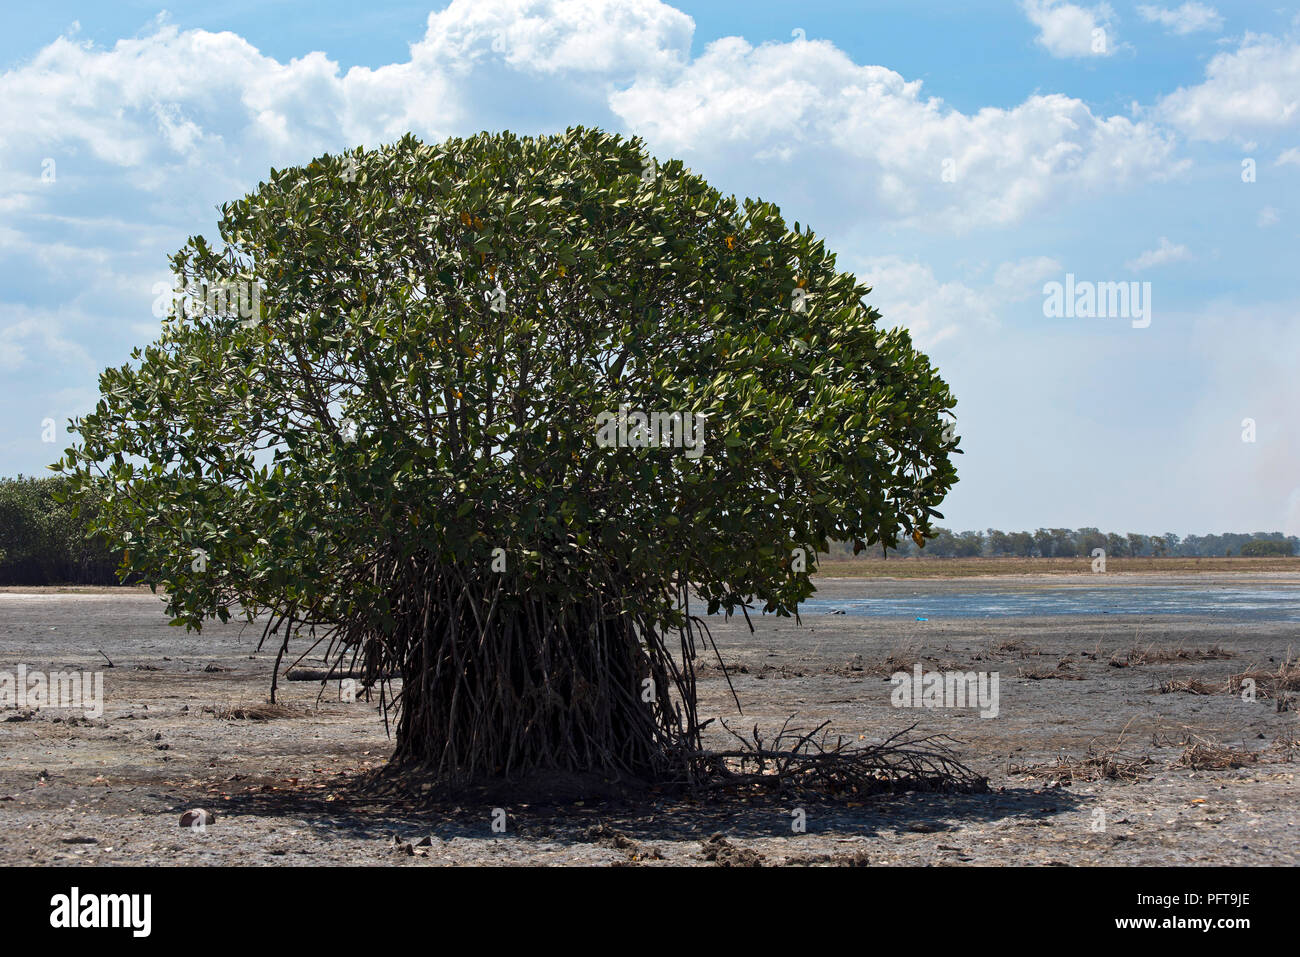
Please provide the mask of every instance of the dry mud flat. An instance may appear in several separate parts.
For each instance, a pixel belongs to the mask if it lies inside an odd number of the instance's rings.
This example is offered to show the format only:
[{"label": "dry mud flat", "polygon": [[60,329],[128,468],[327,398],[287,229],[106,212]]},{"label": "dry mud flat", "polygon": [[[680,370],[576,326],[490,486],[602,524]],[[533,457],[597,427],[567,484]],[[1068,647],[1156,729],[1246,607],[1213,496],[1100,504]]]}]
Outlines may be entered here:
[{"label": "dry mud flat", "polygon": [[[167,626],[158,599],[146,592],[0,593],[0,670],[103,670],[104,714],[96,719],[63,710],[0,710],[0,864],[512,864],[715,865],[1296,864],[1298,843],[1297,710],[1278,710],[1276,697],[1247,701],[1227,691],[1232,674],[1275,669],[1299,648],[1296,622],[1203,615],[1057,615],[981,618],[813,614],[802,622],[756,617],[753,635],[741,618],[712,625],[745,714],[738,716],[719,668],[704,669],[700,709],[745,732],[756,723],[771,730],[793,714],[803,727],[828,719],[841,736],[874,740],[909,726],[954,736],[963,759],[991,782],[987,795],[887,795],[855,804],[695,803],[659,798],[633,805],[588,801],[557,807],[506,805],[507,832],[493,833],[493,807],[469,805],[432,810],[358,798],[347,782],[384,762],[391,747],[375,705],[317,698],[319,683],[280,682],[291,715],[262,720],[229,717],[265,702],[274,653],[254,654],[257,632],[233,624],[194,635]],[[998,671],[999,714],[984,720],[977,711],[892,708],[888,672],[918,661],[928,670]],[[820,582],[821,600],[906,596],[920,603],[980,588],[1039,588],[1042,582],[1025,577],[1007,581]],[[1086,758],[1090,750],[1137,774],[1069,783],[1064,773],[1029,777],[1021,769]],[[1205,587],[1297,588],[1300,576],[1196,576]],[[202,832],[178,825],[189,808],[211,808],[218,818]],[[1238,767],[1201,767],[1213,744],[1224,749]],[[1206,694],[1160,690],[1171,682],[1196,682]],[[1199,657],[1215,645],[1231,657]]]}]

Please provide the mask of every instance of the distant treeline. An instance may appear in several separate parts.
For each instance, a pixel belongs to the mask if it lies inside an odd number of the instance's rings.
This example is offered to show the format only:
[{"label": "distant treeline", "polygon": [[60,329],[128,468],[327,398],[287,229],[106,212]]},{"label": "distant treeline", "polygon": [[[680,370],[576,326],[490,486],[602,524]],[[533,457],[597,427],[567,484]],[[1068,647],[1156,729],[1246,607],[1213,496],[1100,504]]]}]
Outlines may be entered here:
[{"label": "distant treeline", "polygon": [[70,506],[56,501],[55,494],[63,490],[67,481],[61,477],[36,478],[20,476],[16,479],[0,478],[0,585],[47,585],[68,584],[111,585],[119,583],[115,571],[121,556],[110,551],[103,541],[87,539],[85,518],[74,518]]},{"label": "distant treeline", "polygon": [[[1040,528],[1035,531],[1005,532],[995,529],[955,532],[945,528],[936,528],[937,536],[927,541],[923,550],[909,540],[901,542],[897,552],[890,548],[890,554],[944,558],[959,557],[1088,557],[1096,547],[1104,549],[1108,557],[1159,557],[1290,556],[1296,554],[1300,538],[1277,532],[1230,533],[1180,536],[1172,533],[1156,536],[1133,533],[1104,533],[1095,528]],[[832,543],[830,558],[853,557],[852,543]],[[878,545],[860,554],[877,558],[882,554]]]}]

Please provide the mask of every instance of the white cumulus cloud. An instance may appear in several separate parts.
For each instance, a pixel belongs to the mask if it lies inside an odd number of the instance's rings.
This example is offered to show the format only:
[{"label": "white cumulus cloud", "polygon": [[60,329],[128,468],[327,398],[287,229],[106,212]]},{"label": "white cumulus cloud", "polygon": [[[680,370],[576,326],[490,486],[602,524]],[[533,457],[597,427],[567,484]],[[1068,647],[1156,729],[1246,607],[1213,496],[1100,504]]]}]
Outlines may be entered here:
[{"label": "white cumulus cloud", "polygon": [[1094,113],[1083,101],[1059,94],[1033,95],[1014,108],[986,108],[967,115],[921,93],[921,84],[885,67],[855,64],[843,51],[821,40],[752,46],[739,37],[716,40],[686,67],[670,77],[640,78],[609,101],[626,126],[644,135],[654,147],[687,157],[707,174],[716,170],[740,171],[762,195],[799,199],[809,183],[835,199],[825,213],[833,217],[851,208],[869,220],[882,218],[914,226],[957,229],[1011,223],[1052,201],[1067,201],[1098,190],[1110,191],[1135,182],[1164,179],[1184,168],[1174,155],[1172,138],[1149,123]]},{"label": "white cumulus cloud", "polygon": [[1246,141],[1261,134],[1295,129],[1300,123],[1300,43],[1267,35],[1247,34],[1236,51],[1215,54],[1207,66],[1204,82],[1177,90],[1159,100],[1153,112],[1154,117],[1177,128],[1192,139],[1218,142],[1230,138]]},{"label": "white cumulus cloud", "polygon": [[1215,8],[1192,0],[1176,8],[1166,8],[1145,4],[1137,6],[1138,13],[1145,21],[1158,23],[1174,34],[1184,35],[1199,31],[1217,32],[1223,28],[1223,19]]},{"label": "white cumulus cloud", "polygon": [[1114,12],[1107,2],[1094,7],[1083,7],[1061,0],[1022,0],[1022,10],[1039,31],[1035,41],[1055,58],[1073,58],[1111,55],[1115,50]]}]

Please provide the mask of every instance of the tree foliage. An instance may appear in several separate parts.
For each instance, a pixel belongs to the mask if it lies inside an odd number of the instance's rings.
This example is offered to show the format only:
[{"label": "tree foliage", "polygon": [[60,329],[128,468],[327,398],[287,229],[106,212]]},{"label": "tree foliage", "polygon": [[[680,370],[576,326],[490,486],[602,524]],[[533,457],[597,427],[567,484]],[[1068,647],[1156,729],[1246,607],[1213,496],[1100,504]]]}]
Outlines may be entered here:
[{"label": "tree foliage", "polygon": [[117,581],[115,570],[118,561],[101,538],[91,532],[92,509],[79,517],[65,500],[67,480],[60,477],[34,478],[20,475],[13,479],[0,479],[0,585],[57,585],[61,584],[110,585]]},{"label": "tree foliage", "polygon": [[1257,538],[1250,541],[1241,546],[1239,554],[1244,557],[1251,557],[1290,556],[1294,555],[1295,544],[1294,540]]}]

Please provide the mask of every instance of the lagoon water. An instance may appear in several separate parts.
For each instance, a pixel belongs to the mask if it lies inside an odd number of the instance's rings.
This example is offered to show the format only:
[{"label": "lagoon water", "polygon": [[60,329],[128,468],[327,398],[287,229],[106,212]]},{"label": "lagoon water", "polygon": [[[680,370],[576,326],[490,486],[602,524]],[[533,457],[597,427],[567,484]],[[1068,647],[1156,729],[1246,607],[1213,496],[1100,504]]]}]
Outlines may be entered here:
[{"label": "lagoon water", "polygon": [[974,584],[968,591],[950,580],[949,587],[941,590],[920,586],[910,595],[905,588],[890,588],[889,593],[868,597],[811,598],[800,606],[801,617],[842,612],[847,615],[922,618],[931,620],[1066,615],[1191,615],[1242,621],[1300,621],[1300,587],[1272,583],[1257,585],[1147,585],[1115,584],[1100,586],[1044,587],[990,587]]}]

